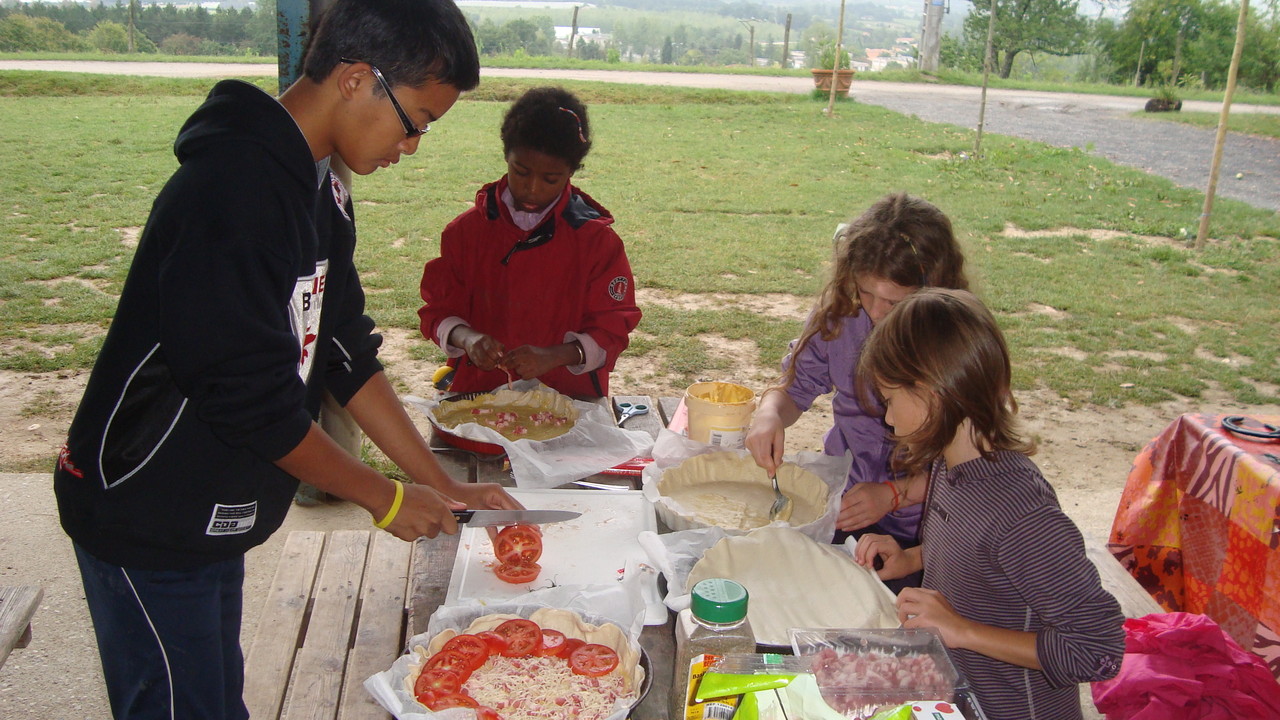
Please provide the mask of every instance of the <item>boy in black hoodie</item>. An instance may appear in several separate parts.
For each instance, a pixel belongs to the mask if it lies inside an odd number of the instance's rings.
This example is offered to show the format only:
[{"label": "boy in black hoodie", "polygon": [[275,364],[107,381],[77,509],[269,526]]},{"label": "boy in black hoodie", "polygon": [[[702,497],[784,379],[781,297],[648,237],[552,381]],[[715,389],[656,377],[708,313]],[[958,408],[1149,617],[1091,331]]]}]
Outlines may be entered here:
[{"label": "boy in black hoodie", "polygon": [[[174,147],[181,165],[159,194],[136,252],[111,326],[55,469],[55,488],[62,525],[74,542],[115,718],[246,719],[240,634],[244,554],[281,526],[299,480],[365,507],[378,526],[405,540],[458,531],[450,508],[520,508],[498,485],[459,483],[444,473],[403,409],[376,358],[380,340],[364,310],[364,295],[352,260],[356,235],[348,190],[327,167],[335,154],[356,174],[368,174],[416,151],[422,134],[480,79],[477,54],[468,24],[451,0],[335,0],[313,35],[301,78],[277,100],[244,82],[222,81],[182,128]],[[325,390],[345,406],[372,441],[412,479],[407,485],[388,479],[336,446],[314,422]]]}]

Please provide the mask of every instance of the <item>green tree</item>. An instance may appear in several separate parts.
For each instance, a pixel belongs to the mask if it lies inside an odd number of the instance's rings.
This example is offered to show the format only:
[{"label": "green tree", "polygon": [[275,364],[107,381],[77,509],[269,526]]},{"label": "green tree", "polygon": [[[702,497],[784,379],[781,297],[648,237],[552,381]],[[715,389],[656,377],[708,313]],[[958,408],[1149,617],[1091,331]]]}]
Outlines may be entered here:
[{"label": "green tree", "polygon": [[0,51],[10,52],[19,51],[73,51],[89,49],[87,43],[81,38],[70,32],[62,23],[47,17],[32,17],[24,14],[16,13],[0,18]]},{"label": "green tree", "polygon": [[674,46],[672,37],[668,36],[664,38],[662,46],[660,60],[661,64],[672,64],[674,61]]},{"label": "green tree", "polygon": [[127,27],[117,22],[111,21],[101,21],[89,31],[87,38],[90,44],[95,48],[102,51],[112,53],[125,53],[129,51],[129,39]]},{"label": "green tree", "polygon": [[[1025,52],[1058,55],[1078,54],[1085,49],[1088,35],[1088,21],[1078,13],[1078,0],[996,0],[996,21],[993,42],[994,61],[999,77],[1008,79],[1017,55]],[[985,48],[990,6],[985,0],[978,0],[973,5],[963,24],[965,38],[968,42]]]}]

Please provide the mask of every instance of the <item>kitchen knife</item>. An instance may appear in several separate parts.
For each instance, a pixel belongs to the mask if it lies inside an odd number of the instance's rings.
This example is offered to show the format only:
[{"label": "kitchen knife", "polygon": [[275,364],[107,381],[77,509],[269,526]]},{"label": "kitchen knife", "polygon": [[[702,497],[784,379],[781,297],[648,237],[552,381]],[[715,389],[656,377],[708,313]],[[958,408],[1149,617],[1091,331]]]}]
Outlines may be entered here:
[{"label": "kitchen knife", "polygon": [[573,519],[581,516],[580,512],[560,510],[453,510],[452,513],[459,523],[475,527],[506,526],[518,524],[543,524],[559,522]]}]

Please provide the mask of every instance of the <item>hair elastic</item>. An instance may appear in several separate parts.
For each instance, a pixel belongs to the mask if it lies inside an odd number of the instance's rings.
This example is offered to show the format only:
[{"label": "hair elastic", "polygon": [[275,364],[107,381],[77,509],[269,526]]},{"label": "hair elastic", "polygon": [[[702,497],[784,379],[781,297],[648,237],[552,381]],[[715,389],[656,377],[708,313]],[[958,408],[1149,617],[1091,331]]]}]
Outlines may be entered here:
[{"label": "hair elastic", "polygon": [[567,113],[572,116],[576,123],[577,127],[577,132],[580,142],[584,143],[588,142],[583,130],[582,122],[577,113],[570,109],[563,107],[558,107],[559,110]]}]

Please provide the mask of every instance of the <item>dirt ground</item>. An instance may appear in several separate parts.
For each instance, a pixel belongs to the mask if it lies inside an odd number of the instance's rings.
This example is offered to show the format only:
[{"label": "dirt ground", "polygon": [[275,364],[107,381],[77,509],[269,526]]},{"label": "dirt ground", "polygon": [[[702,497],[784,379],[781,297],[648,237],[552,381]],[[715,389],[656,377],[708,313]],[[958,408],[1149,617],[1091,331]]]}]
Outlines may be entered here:
[{"label": "dirt ground", "polygon": [[[0,717],[14,720],[55,718],[97,720],[109,717],[92,633],[69,541],[59,528],[48,472],[89,373],[71,371],[41,374],[0,372],[0,555],[0,584],[36,584],[44,587],[45,597],[34,619],[34,638],[30,647],[14,651],[0,672]],[[1018,395],[1025,428],[1040,440],[1037,462],[1057,489],[1062,505],[1091,542],[1104,542],[1134,454],[1169,423],[1183,412],[1280,413],[1280,406],[1242,406],[1218,396],[1146,406],[1111,408],[1080,406],[1043,391]],[[246,646],[254,635],[260,604],[271,579],[282,541],[289,530],[367,527],[369,516],[350,504],[335,503],[313,508],[294,507],[280,533],[248,555],[243,639]],[[803,318],[808,300],[788,295],[752,296],[678,296],[642,290],[640,303],[682,306],[735,303],[777,316]],[[429,394],[431,367],[408,360],[410,344],[421,341],[406,330],[385,331],[384,357],[391,377],[401,388],[420,395]],[[705,337],[710,354],[730,360],[730,369],[721,375],[759,389],[766,386],[775,371],[755,364],[756,351],[749,343]],[[650,361],[623,357],[612,384],[622,394],[674,395],[680,383],[655,371]],[[788,450],[821,449],[821,438],[831,421],[829,403],[820,402],[788,434]]]}]

